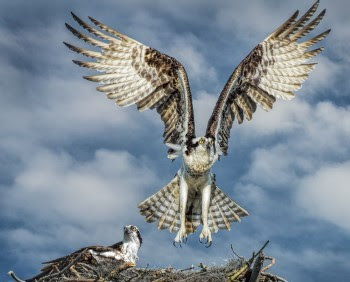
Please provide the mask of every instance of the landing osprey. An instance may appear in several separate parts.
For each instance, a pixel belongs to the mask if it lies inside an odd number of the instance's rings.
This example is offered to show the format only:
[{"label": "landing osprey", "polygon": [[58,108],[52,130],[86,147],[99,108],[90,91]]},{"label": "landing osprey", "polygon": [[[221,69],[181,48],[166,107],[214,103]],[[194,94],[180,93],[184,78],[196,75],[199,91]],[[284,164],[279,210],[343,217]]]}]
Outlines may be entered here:
[{"label": "landing osprey", "polygon": [[40,274],[28,280],[21,280],[11,270],[8,274],[16,281],[23,282],[50,281],[57,278],[61,275],[67,275],[70,277],[76,277],[81,278],[80,274],[86,274],[86,267],[92,268],[91,266],[111,264],[113,268],[122,267],[126,268],[136,266],[137,254],[142,242],[142,237],[137,227],[132,225],[124,226],[124,236],[122,241],[107,247],[105,246],[91,246],[83,248],[66,256],[55,259],[44,263],[45,265],[42,269]]},{"label": "landing osprey", "polygon": [[300,43],[296,41],[306,35],[317,26],[325,14],[325,10],[310,21],[319,4],[318,0],[299,20],[297,11],[273,33],[255,47],[237,67],[229,78],[220,95],[208,123],[205,135],[196,139],[191,93],[185,69],[177,60],[126,36],[90,17],[91,22],[100,29],[95,29],[72,13],[74,20],[81,26],[101,41],[86,35],[66,24],[67,28],[76,36],[84,41],[100,48],[99,52],[88,50],[65,43],[68,48],[80,54],[95,59],[93,62],[73,61],[76,65],[97,70],[104,74],[88,76],[83,78],[102,84],[96,90],[103,92],[118,105],[123,107],[136,104],[139,111],[150,109],[156,109],[165,125],[164,142],[169,148],[167,157],[171,159],[182,157],[184,162],[173,180],[158,192],[139,204],[140,213],[146,217],[146,221],[151,222],[158,220],[158,228],[177,232],[174,242],[182,243],[189,233],[193,233],[202,222],[203,228],[200,234],[200,240],[204,238],[210,245],[212,241],[211,233],[223,229],[230,229],[230,223],[248,215],[246,211],[222,192],[216,185],[211,168],[221,155],[227,154],[230,131],[235,118],[240,125],[244,119],[250,120],[258,105],[267,111],[271,109],[277,97],[287,100],[293,99],[295,91],[299,89],[316,64],[305,63],[324,49],[320,48],[309,51],[307,49],[325,38],[331,30],[328,30],[312,38]]}]

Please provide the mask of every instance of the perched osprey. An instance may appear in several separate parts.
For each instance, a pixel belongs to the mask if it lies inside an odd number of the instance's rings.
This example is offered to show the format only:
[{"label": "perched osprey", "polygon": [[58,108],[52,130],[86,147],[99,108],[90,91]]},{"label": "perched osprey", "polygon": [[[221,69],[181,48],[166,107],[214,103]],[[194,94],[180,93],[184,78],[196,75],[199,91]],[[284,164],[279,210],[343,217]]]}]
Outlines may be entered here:
[{"label": "perched osprey", "polygon": [[84,41],[100,48],[100,51],[92,51],[64,43],[69,49],[95,60],[91,62],[73,61],[77,65],[102,72],[102,74],[83,77],[88,80],[100,83],[96,90],[103,92],[119,106],[128,106],[136,104],[139,111],[150,109],[156,109],[165,125],[164,142],[169,148],[167,157],[171,159],[182,157],[184,162],[173,180],[158,192],[139,204],[140,213],[146,217],[146,221],[151,222],[158,220],[158,228],[177,232],[174,242],[182,243],[202,222],[203,228],[200,234],[200,240],[204,238],[210,245],[212,241],[211,233],[223,229],[230,229],[230,223],[248,215],[247,211],[242,208],[227,196],[217,187],[211,168],[221,155],[227,154],[230,131],[235,118],[239,124],[245,119],[250,120],[258,105],[268,112],[277,98],[289,100],[294,97],[293,91],[300,89],[301,85],[307,78],[310,71],[315,67],[315,63],[305,63],[324,49],[320,48],[309,51],[307,49],[325,38],[331,30],[324,32],[301,43],[296,42],[316,27],[324,16],[325,10],[312,20],[310,20],[319,5],[318,1],[298,20],[298,10],[273,33],[255,47],[237,67],[229,78],[220,95],[208,123],[205,135],[201,137],[196,137],[191,94],[187,75],[183,66],[177,60],[126,36],[90,17],[91,22],[100,29],[95,29],[72,13],[74,20],[81,26],[101,41],[86,35],[66,24],[67,28],[76,36]]},{"label": "perched osprey", "polygon": [[[93,266],[107,264],[111,264],[114,269],[118,267],[118,266],[129,267],[135,266],[138,258],[137,253],[142,243],[142,238],[137,227],[132,225],[124,226],[124,237],[122,241],[108,247],[102,246],[91,246],[83,248],[66,256],[62,257],[43,263],[46,265],[42,268],[41,273],[34,277],[25,281],[28,282],[34,282],[40,279],[45,281],[49,281],[61,275],[66,275],[68,271],[70,276],[80,277],[80,274],[87,270],[83,268],[90,265]],[[20,279],[11,271],[8,274],[16,281],[24,281]]]}]

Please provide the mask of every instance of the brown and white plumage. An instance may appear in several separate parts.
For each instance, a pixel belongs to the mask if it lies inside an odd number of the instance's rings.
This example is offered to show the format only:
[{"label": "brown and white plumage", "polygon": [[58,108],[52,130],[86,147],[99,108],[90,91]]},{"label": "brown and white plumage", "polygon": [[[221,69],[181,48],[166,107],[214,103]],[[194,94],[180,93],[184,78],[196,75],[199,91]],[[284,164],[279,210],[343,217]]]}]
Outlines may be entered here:
[{"label": "brown and white plumage", "polygon": [[301,88],[301,84],[307,79],[310,72],[315,67],[316,63],[308,63],[306,62],[324,50],[322,46],[308,52],[308,48],[325,38],[329,34],[330,29],[304,42],[299,43],[296,41],[306,35],[316,27],[322,19],[325,14],[325,9],[316,18],[308,23],[319,5],[319,0],[298,20],[296,20],[299,12],[297,11],[273,33],[255,47],[243,61],[237,67],[229,79],[221,93],[207,126],[206,137],[210,137],[215,139],[215,146],[219,154],[227,154],[229,136],[233,121],[236,119],[238,123],[242,123],[244,119],[250,120],[258,105],[267,111],[272,109],[273,105],[277,98],[289,100],[295,96],[294,92]]},{"label": "brown and white plumage", "polygon": [[91,21],[102,30],[108,33],[107,35],[89,25],[72,13],[74,20],[87,31],[106,42],[94,39],[80,32],[66,23],[66,26],[74,35],[88,43],[101,48],[101,52],[94,52],[65,43],[68,48],[85,56],[95,59],[94,63],[74,60],[77,65],[93,69],[105,73],[101,75],[84,76],[85,79],[102,84],[96,89],[106,94],[108,98],[114,100],[116,104],[123,107],[135,104],[140,111],[148,109],[156,109],[165,125],[164,134],[164,142],[179,145],[185,144],[188,139],[194,137],[194,121],[191,95],[186,72],[183,66],[175,59],[136,41],[110,28],[90,17]]},{"label": "brown and white plumage", "polygon": [[[132,225],[124,226],[124,234],[123,239],[124,240],[110,246],[91,246],[82,248],[70,254],[50,261],[44,262],[44,266],[39,274],[32,278],[24,281],[26,282],[45,281],[51,281],[63,277],[63,276],[83,278],[84,274],[87,271],[86,268],[90,269],[96,267],[100,269],[106,268],[107,265],[111,265],[113,271],[119,267],[131,267],[136,265],[137,253],[142,243],[142,238],[138,228]],[[16,281],[23,281],[16,276],[11,270],[8,274]]]},{"label": "brown and white plumage", "polygon": [[103,74],[85,76],[86,79],[102,84],[96,89],[103,92],[119,106],[127,106],[135,104],[140,111],[147,109],[156,109],[165,125],[164,134],[164,142],[169,147],[168,158],[183,157],[183,163],[175,178],[156,194],[147,199],[138,206],[148,222],[158,221],[158,228],[178,232],[174,241],[180,243],[202,223],[203,228],[199,238],[205,238],[211,243],[211,233],[223,229],[230,229],[230,224],[249,214],[222,192],[215,184],[215,178],[210,169],[220,156],[227,153],[231,127],[235,119],[241,124],[244,119],[251,120],[258,105],[268,111],[272,108],[276,98],[291,100],[316,64],[306,62],[321,52],[324,48],[307,49],[327,37],[329,30],[301,43],[296,42],[315,28],[324,16],[325,10],[312,20],[311,19],[319,4],[318,0],[303,16],[298,19],[298,10],[286,22],[253,49],[245,59],[237,66],[221,93],[208,123],[205,136],[196,138],[190,89],[185,69],[177,60],[130,38],[90,17],[97,29],[89,25],[73,14],[74,20],[83,28],[98,39],[90,37],[66,24],[68,29],[76,36],[86,42],[98,47],[100,51],[92,51],[64,43],[72,50],[95,60],[91,61],[74,61],[77,65],[97,70]]},{"label": "brown and white plumage", "polygon": [[[168,229],[172,232],[178,232],[181,223],[180,220],[180,216],[178,212],[179,208],[179,191],[180,187],[179,182],[179,177],[178,175],[167,185],[155,194],[138,205],[141,215],[145,216],[148,222],[153,222],[158,220],[158,229]],[[249,214],[226,195],[217,187],[215,182],[212,183],[211,197],[211,201],[209,209],[209,214],[208,223],[211,232],[215,233],[220,229],[225,229],[230,230],[230,222],[235,222],[240,221],[240,218]],[[186,234],[194,233],[199,225],[201,224],[201,198],[199,193],[195,193],[188,199],[186,214]]]}]

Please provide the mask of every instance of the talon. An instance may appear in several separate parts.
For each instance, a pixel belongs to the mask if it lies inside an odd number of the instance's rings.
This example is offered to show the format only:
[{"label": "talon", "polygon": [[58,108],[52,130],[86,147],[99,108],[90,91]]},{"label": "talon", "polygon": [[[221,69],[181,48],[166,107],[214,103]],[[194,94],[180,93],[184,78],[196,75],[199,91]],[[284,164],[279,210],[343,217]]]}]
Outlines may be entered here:
[{"label": "talon", "polygon": [[184,240],[184,244],[187,244],[187,237],[185,237]]},{"label": "talon", "polygon": [[208,242],[208,238],[205,238],[203,239],[206,239],[206,242],[203,242],[201,241],[203,238],[199,238],[199,242],[202,244],[207,244]]},{"label": "talon", "polygon": [[212,243],[212,241],[210,241],[208,246],[204,246],[207,248],[211,247]]},{"label": "talon", "polygon": [[175,248],[179,248],[176,246],[176,242],[178,244],[181,249],[182,247],[181,242],[177,242],[176,240],[173,240],[173,245]]}]

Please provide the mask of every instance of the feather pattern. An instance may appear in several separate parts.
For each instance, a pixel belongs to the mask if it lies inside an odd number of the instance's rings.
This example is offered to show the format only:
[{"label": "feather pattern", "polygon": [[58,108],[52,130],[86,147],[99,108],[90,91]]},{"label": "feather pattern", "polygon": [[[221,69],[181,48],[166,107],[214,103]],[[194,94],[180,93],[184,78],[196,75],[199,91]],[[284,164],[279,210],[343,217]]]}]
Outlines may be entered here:
[{"label": "feather pattern", "polygon": [[298,15],[298,11],[293,14],[290,18],[275,31],[253,49],[250,53],[238,66],[230,77],[220,95],[207,126],[206,137],[214,138],[217,154],[227,154],[229,131],[232,125],[234,118],[229,114],[232,113],[237,119],[238,123],[242,123],[244,119],[250,120],[258,104],[265,110],[271,110],[276,98],[291,100],[294,96],[294,92],[301,88],[301,84],[306,80],[310,71],[314,69],[316,64],[305,63],[324,50],[322,47],[309,51],[307,49],[323,39],[329,34],[330,30],[324,32],[311,39],[301,43],[296,41],[306,35],[316,27],[322,19],[325,14],[325,9],[309,23],[319,4],[318,0],[304,15],[297,20]]},{"label": "feather pattern", "polygon": [[[156,108],[165,124],[164,135],[167,137],[163,140],[170,143],[185,146],[195,135],[194,122],[191,93],[186,72],[183,66],[175,59],[140,43],[90,17],[91,21],[99,30],[91,26],[72,13],[72,17],[84,30],[106,42],[95,39],[82,33],[68,24],[65,25],[74,35],[86,42],[101,48],[99,52],[89,50],[72,45],[68,43],[63,43],[73,51],[95,60],[89,62],[76,60],[72,62],[82,67],[93,69],[103,74],[87,76],[83,78],[102,84],[96,90],[106,93],[108,98],[115,100],[116,104],[123,107],[135,104],[140,111]],[[170,155],[173,150],[168,150]]]},{"label": "feather pattern", "polygon": [[[158,229],[169,229],[170,232],[177,232],[180,227],[179,204],[179,176],[177,175],[172,181],[159,191],[138,205],[141,215],[145,216],[146,222],[154,222],[158,220]],[[230,223],[240,221],[240,218],[248,215],[248,212],[241,207],[226,195],[216,186],[215,181],[212,184],[211,200],[209,208],[209,213],[208,224],[210,231],[215,233],[220,229],[225,229],[230,230]],[[201,213],[201,199],[200,194],[196,194],[190,200],[187,205],[186,216],[186,234],[194,233],[202,222]]]},{"label": "feather pattern", "polygon": [[178,61],[115,30],[90,17],[93,27],[72,13],[73,18],[81,28],[89,33],[91,37],[66,24],[67,28],[78,38],[94,46],[98,47],[100,51],[94,51],[64,43],[72,51],[92,59],[88,61],[73,60],[74,63],[82,67],[93,69],[102,73],[83,77],[88,80],[99,83],[97,89],[120,106],[136,105],[138,110],[156,109],[164,124],[163,141],[169,147],[168,158],[172,159],[183,156],[182,166],[173,180],[159,191],[138,205],[140,212],[148,222],[157,222],[158,229],[167,229],[171,232],[177,232],[174,242],[181,243],[202,224],[203,228],[199,239],[206,238],[211,246],[211,234],[221,229],[230,230],[232,222],[236,222],[249,214],[219,189],[215,183],[215,175],[211,173],[211,168],[222,154],[227,154],[230,133],[234,122],[240,124],[245,120],[251,120],[258,106],[267,111],[271,110],[277,98],[290,100],[295,96],[294,92],[299,90],[316,64],[307,62],[323,51],[323,47],[307,50],[312,46],[322,40],[329,34],[330,29],[301,43],[297,41],[312,31],[320,22],[325,14],[325,10],[313,19],[312,18],[319,4],[318,0],[305,14],[298,18],[298,10],[285,22],[252,50],[236,68],[229,78],[220,95],[208,123],[205,137],[195,138],[194,119],[191,94],[186,71]]}]

